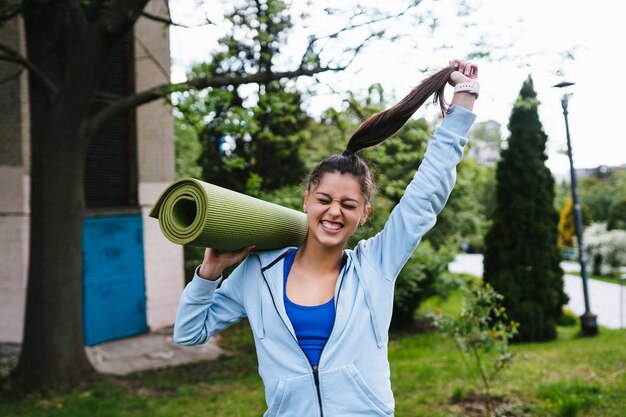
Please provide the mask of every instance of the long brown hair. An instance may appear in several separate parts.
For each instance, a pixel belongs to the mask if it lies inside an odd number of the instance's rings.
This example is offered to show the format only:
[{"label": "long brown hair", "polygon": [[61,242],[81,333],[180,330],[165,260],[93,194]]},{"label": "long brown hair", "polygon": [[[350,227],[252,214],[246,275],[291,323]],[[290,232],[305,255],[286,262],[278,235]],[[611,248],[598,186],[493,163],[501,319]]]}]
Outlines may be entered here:
[{"label": "long brown hair", "polygon": [[354,175],[360,182],[361,190],[369,201],[373,187],[372,175],[366,163],[354,153],[359,150],[379,144],[397,132],[426,100],[434,94],[433,100],[435,104],[439,103],[442,113],[448,108],[443,95],[450,74],[457,69],[453,67],[446,67],[424,80],[403,99],[393,107],[375,114],[365,119],[352,135],[344,152],[340,155],[333,155],[320,162],[313,170],[307,179],[307,189],[311,190],[311,185],[318,185],[324,173],[337,172]]},{"label": "long brown hair", "polygon": [[443,94],[450,75],[456,69],[453,67],[447,67],[425,79],[397,104],[390,108],[381,112],[375,114],[365,119],[352,135],[346,149],[350,153],[354,153],[359,150],[364,148],[373,146],[381,142],[395,134],[430,96],[434,94],[433,102],[436,104],[438,101],[443,114],[447,108]]}]

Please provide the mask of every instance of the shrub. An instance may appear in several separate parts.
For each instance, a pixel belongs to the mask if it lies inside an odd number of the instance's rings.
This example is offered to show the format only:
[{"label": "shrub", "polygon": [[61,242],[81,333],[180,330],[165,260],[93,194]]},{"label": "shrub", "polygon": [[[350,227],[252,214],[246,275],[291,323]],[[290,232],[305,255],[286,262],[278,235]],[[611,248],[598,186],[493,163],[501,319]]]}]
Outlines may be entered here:
[{"label": "shrub", "polygon": [[402,270],[397,279],[395,287],[392,324],[396,327],[407,325],[413,323],[415,310],[424,300],[434,295],[445,297],[451,289],[458,287],[456,276],[448,272],[448,264],[454,259],[455,251],[449,247],[442,246],[436,251],[428,241],[422,241]]},{"label": "shrub", "polygon": [[585,250],[590,260],[593,273],[599,275],[615,275],[619,274],[621,265],[626,265],[626,231],[617,229],[613,230],[607,230],[607,225],[603,222],[594,223],[585,230],[583,239],[585,246]]},{"label": "shrub", "polygon": [[563,308],[563,313],[558,323],[561,326],[576,326],[578,323],[578,318],[575,313],[570,310],[566,308]]},{"label": "shrub", "polygon": [[[471,288],[464,287],[464,296],[463,305],[460,315],[455,318],[445,315],[433,316],[434,323],[444,334],[453,338],[464,357],[464,362],[470,373],[475,373],[468,362],[472,361],[485,389],[485,405],[490,413],[494,412],[491,395],[491,391],[497,375],[500,371],[510,364],[512,356],[508,349],[508,342],[517,332],[517,323],[509,320],[505,310],[501,303],[503,297],[494,290],[489,284]],[[458,392],[453,395],[459,396]]]}]

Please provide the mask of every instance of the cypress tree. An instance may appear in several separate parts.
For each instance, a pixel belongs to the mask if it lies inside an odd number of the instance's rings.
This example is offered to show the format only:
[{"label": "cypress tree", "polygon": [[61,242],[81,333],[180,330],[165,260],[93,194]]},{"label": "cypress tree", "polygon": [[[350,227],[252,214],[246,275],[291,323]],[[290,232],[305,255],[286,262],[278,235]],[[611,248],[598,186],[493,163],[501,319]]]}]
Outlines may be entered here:
[{"label": "cypress tree", "polygon": [[486,237],[486,248],[484,262],[485,280],[504,296],[503,303],[510,318],[520,324],[517,341],[537,341],[554,339],[556,335],[556,325],[562,313],[562,307],[568,300],[563,291],[563,272],[559,265],[560,257],[557,245],[558,215],[554,207],[554,181],[549,169],[545,166],[547,137],[543,130],[538,114],[538,102],[530,75],[523,85],[513,108],[509,122],[510,135],[507,149],[503,151],[501,159],[497,166],[497,204],[492,226]]}]

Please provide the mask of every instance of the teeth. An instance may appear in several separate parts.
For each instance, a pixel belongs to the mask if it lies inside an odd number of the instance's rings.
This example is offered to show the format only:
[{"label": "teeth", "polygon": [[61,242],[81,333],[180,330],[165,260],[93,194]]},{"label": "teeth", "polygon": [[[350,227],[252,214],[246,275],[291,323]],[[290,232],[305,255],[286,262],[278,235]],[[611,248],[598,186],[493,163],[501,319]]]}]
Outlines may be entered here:
[{"label": "teeth", "polygon": [[335,230],[339,230],[342,226],[340,224],[328,222],[329,221],[322,221],[323,226],[329,229]]}]

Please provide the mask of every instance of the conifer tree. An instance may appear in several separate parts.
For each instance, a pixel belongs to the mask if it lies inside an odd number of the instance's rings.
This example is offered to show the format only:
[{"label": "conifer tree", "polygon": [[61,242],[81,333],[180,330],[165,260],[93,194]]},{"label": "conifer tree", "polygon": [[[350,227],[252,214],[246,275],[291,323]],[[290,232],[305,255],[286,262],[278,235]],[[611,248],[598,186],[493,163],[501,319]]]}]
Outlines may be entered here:
[{"label": "conifer tree", "polygon": [[563,272],[559,265],[560,255],[557,247],[558,215],[553,205],[554,195],[554,181],[549,169],[545,166],[547,137],[543,130],[538,114],[538,101],[530,76],[523,84],[512,111],[509,123],[510,136],[507,149],[503,151],[502,158],[497,167],[497,204],[492,227],[486,237],[485,263],[484,278],[504,297],[504,305],[510,318],[520,324],[518,341],[534,341],[555,339],[556,335],[556,326],[568,297],[563,293]]}]

